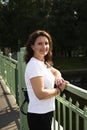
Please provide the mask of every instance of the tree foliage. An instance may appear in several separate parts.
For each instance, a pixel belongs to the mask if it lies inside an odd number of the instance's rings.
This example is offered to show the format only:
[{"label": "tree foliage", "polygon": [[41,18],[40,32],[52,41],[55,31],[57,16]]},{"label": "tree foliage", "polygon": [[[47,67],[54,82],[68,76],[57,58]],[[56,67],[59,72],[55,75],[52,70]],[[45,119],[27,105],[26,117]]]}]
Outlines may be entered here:
[{"label": "tree foliage", "polygon": [[26,42],[27,42],[28,36],[29,34],[37,29],[43,29],[47,31],[52,35],[54,44],[54,51],[58,56],[58,52],[65,53],[65,55],[71,56],[72,51],[81,47],[84,52],[87,53],[87,42],[86,44],[87,38],[87,30],[86,32],[87,26],[87,17],[86,13],[87,5],[87,0],[37,0],[9,0],[9,2],[5,4],[0,3],[0,48],[11,47],[12,51],[18,51],[18,50],[21,46],[25,46]]}]

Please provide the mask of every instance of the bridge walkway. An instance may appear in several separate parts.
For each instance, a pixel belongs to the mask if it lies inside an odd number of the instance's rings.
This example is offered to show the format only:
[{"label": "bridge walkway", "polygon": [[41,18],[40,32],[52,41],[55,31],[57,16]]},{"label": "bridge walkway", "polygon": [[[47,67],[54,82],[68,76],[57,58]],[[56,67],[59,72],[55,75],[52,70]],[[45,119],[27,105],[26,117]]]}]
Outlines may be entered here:
[{"label": "bridge walkway", "polygon": [[14,97],[10,92],[10,91],[3,80],[0,80],[0,130],[19,130],[20,128],[19,129],[20,124],[19,113],[19,108],[17,104],[16,105],[16,101]]}]

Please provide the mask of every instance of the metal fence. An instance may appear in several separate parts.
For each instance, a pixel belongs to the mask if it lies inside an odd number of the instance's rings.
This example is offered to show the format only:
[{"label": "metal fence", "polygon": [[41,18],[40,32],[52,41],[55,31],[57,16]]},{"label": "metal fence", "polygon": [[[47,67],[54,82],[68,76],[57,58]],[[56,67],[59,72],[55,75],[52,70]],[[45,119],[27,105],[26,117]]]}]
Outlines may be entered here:
[{"label": "metal fence", "polygon": [[59,94],[56,98],[56,104],[55,119],[59,120],[58,121],[58,125],[59,124],[57,128],[56,129],[56,130],[60,130],[60,123],[63,127],[63,130],[86,130],[87,128],[87,90],[84,90],[71,84],[69,84],[66,89],[68,91],[64,92],[67,94],[63,94],[60,96]]},{"label": "metal fence", "polygon": [[10,52],[9,57],[3,55],[2,51],[0,54],[0,74],[5,81],[8,86],[9,86],[11,92],[15,97],[18,104],[18,61],[15,60],[11,58],[11,54]]},{"label": "metal fence", "polygon": [[[87,128],[87,90],[82,89],[77,86],[70,84],[69,84],[61,95],[56,96],[55,104],[56,108],[55,113],[54,111],[54,116],[52,126],[52,130],[86,130]],[[10,53],[9,57],[4,56],[2,52],[1,51],[0,58],[0,75],[5,81],[9,87],[12,93],[15,97],[18,104],[19,104],[20,107],[24,99],[24,94],[23,96],[22,88],[26,88],[24,78],[25,65],[23,57],[24,57],[24,54],[25,48],[22,48],[21,48],[19,53],[18,51],[18,59],[17,61],[12,59]],[[24,115],[20,112],[20,130],[27,130],[28,128],[26,116]],[[27,111],[27,103],[24,107],[24,110]]]}]

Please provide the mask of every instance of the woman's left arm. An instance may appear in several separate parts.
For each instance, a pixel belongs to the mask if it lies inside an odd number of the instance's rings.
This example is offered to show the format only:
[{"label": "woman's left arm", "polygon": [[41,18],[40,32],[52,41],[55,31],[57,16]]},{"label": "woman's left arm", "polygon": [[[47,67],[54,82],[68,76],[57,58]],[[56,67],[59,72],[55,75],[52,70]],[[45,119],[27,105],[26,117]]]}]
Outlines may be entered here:
[{"label": "woman's left arm", "polygon": [[55,77],[55,84],[57,85],[61,84],[65,81],[62,76],[60,71],[53,67],[52,66],[51,71]]},{"label": "woman's left arm", "polygon": [[68,81],[64,80],[62,76],[60,71],[53,67],[52,66],[51,71],[55,77],[55,84],[57,85],[61,84],[65,82],[66,84],[70,83]]},{"label": "woman's left arm", "polygon": [[58,79],[62,78],[60,71],[59,72],[56,68],[52,67],[51,66],[51,71],[57,80],[58,77]]},{"label": "woman's left arm", "polygon": [[60,72],[61,71],[59,71],[56,69],[52,67],[51,71],[55,77],[55,83],[58,88],[62,87],[61,88],[60,90],[63,91],[64,90],[63,85],[64,83],[65,85],[66,86],[69,82],[65,80],[64,80]]}]

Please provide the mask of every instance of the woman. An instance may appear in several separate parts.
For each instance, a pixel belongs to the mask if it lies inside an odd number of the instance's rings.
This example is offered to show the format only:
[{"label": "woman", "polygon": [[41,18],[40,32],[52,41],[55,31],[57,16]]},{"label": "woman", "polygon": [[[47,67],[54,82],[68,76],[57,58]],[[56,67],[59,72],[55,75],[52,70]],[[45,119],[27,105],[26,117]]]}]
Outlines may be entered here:
[{"label": "woman", "polygon": [[[55,96],[63,91],[66,86],[66,85],[68,82],[64,80],[61,76],[61,74],[58,70],[53,67],[52,66],[52,40],[50,34],[49,34],[45,31],[41,30],[37,30],[30,35],[26,48],[25,61],[27,63],[25,71],[25,80],[27,88],[29,98],[28,111],[27,115],[28,123],[30,130],[51,130],[51,126],[52,120],[53,112],[55,109]],[[57,87],[54,87],[55,83]]]}]

